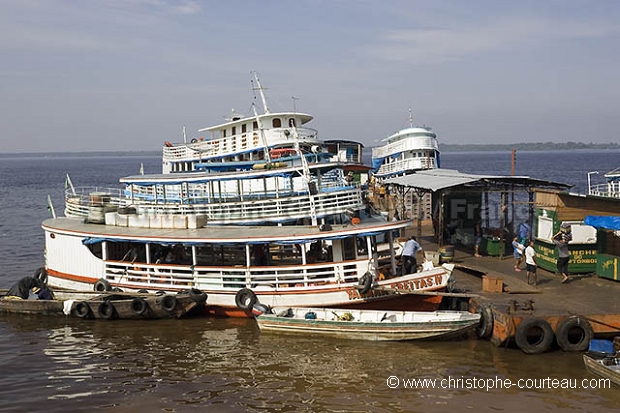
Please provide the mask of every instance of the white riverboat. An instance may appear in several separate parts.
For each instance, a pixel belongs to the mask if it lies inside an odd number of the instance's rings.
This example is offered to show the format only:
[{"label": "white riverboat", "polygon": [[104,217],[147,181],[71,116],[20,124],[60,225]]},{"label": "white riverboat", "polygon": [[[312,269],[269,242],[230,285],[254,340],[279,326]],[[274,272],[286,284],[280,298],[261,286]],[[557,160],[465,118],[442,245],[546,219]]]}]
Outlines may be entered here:
[{"label": "white riverboat", "polygon": [[606,182],[602,184],[590,185],[590,174],[599,172],[588,172],[588,185],[589,195],[613,198],[620,198],[620,167],[615,169],[604,174]]},{"label": "white riverboat", "polygon": [[[270,113],[261,90],[265,113],[247,119],[235,118],[226,124],[204,129],[215,132],[220,144],[228,148],[209,152],[206,146],[198,151],[187,149],[205,142],[199,140],[188,145],[164,145],[164,173],[120,178],[122,188],[114,190],[69,187],[66,194],[65,217],[44,220],[46,276],[51,287],[68,289],[92,289],[97,285],[108,285],[128,291],[140,290],[172,292],[194,287],[208,294],[207,312],[219,315],[249,315],[254,301],[269,305],[391,309],[396,310],[436,310],[449,280],[452,269],[440,267],[412,274],[400,274],[397,267],[398,245],[393,235],[411,225],[410,221],[389,221],[366,213],[356,172],[365,168],[360,164],[362,146],[350,141],[318,141],[316,131],[298,129],[312,118],[296,112]],[[168,148],[182,148],[183,156],[172,156]],[[244,133],[254,147],[243,146]],[[253,140],[255,131],[259,138],[256,144]]]},{"label": "white riverboat", "polygon": [[401,130],[383,139],[383,145],[372,149],[372,159],[373,175],[378,179],[408,174],[417,170],[423,170],[432,169],[440,167],[438,142],[436,134],[429,128],[425,126],[414,126],[410,112],[409,121],[411,122],[409,127]]}]

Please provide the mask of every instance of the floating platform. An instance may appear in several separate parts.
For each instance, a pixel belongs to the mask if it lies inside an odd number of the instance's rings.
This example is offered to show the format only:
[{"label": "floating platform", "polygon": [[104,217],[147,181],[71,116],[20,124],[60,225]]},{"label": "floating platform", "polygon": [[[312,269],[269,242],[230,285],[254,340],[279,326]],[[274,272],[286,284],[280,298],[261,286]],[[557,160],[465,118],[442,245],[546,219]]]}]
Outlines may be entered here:
[{"label": "floating platform", "polygon": [[[515,346],[528,354],[537,354],[553,349],[568,351],[586,351],[591,338],[609,338],[620,334],[620,283],[591,274],[571,275],[570,282],[562,283],[562,277],[539,267],[537,286],[527,284],[525,263],[520,272],[514,271],[514,260],[512,255],[502,258],[495,256],[473,257],[473,250],[458,246],[451,261],[455,265],[453,290],[464,297],[447,304],[455,309],[468,309],[483,315],[477,331],[479,338],[488,339],[497,346]],[[432,237],[422,237],[424,251],[433,251],[437,246],[432,241]]]}]

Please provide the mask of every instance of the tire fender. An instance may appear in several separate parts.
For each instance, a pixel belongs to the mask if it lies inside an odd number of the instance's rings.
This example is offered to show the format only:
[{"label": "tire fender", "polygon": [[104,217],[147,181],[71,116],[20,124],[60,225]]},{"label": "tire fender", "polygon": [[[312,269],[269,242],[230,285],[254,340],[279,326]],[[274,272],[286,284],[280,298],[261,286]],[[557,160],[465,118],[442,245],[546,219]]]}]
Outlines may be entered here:
[{"label": "tire fender", "polygon": [[200,290],[196,288],[192,288],[189,292],[189,295],[191,299],[195,302],[200,305],[204,304],[207,300],[207,294]]},{"label": "tire fender", "polygon": [[594,335],[591,325],[586,319],[578,316],[571,316],[561,320],[558,325],[555,333],[556,341],[562,350],[568,352],[586,351],[589,347],[589,344]]},{"label": "tire fender", "polygon": [[132,300],[131,305],[131,309],[133,313],[134,314],[138,316],[142,316],[146,311],[148,308],[148,304],[143,298],[137,297]]},{"label": "tire fender", "polygon": [[76,303],[74,309],[75,313],[78,318],[88,318],[92,316],[92,311],[88,303],[84,301],[81,301]]},{"label": "tire fender", "polygon": [[494,326],[494,319],[493,312],[491,308],[487,306],[480,306],[476,309],[476,313],[481,315],[480,320],[478,325],[476,329],[477,336],[482,339],[487,339],[491,337],[493,332]]},{"label": "tire fender", "polygon": [[116,310],[112,302],[108,301],[105,301],[101,302],[98,308],[98,315],[103,319],[113,319],[116,314]]},{"label": "tire fender", "polygon": [[159,304],[164,311],[169,312],[173,312],[177,305],[177,298],[173,295],[164,295],[161,299]]},{"label": "tire fender", "polygon": [[93,286],[94,291],[102,292],[107,291],[111,291],[112,288],[109,282],[105,279],[101,278],[95,282],[94,287]]},{"label": "tire fender", "polygon": [[553,330],[548,322],[542,318],[532,317],[523,320],[517,327],[515,335],[516,345],[526,354],[541,354],[548,350],[553,342],[554,336]]},{"label": "tire fender", "polygon": [[42,268],[37,269],[34,274],[34,277],[40,281],[45,285],[47,284],[48,280],[48,275],[44,267],[40,267]]},{"label": "tire fender", "polygon": [[252,309],[257,302],[257,297],[255,293],[250,289],[246,288],[241,288],[236,294],[235,298],[235,302],[238,308],[245,311]]}]

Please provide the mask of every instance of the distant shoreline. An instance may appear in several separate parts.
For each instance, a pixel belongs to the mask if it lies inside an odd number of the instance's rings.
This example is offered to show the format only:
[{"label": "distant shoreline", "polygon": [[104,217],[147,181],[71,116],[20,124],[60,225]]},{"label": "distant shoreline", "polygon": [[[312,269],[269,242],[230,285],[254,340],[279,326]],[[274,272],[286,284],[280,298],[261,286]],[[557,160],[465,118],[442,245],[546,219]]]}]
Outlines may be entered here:
[{"label": "distant shoreline", "polygon": [[[574,142],[559,143],[547,142],[532,142],[530,143],[494,144],[453,144],[439,143],[439,150],[444,153],[459,152],[495,152],[510,151],[514,149],[518,151],[560,151],[583,150],[620,150],[620,144],[616,143],[605,143],[601,144]],[[9,157],[51,157],[74,156],[161,156],[161,151],[93,151],[71,152],[28,152],[4,153],[0,152],[0,157],[4,158]],[[370,151],[372,147],[367,146],[366,150]]]}]

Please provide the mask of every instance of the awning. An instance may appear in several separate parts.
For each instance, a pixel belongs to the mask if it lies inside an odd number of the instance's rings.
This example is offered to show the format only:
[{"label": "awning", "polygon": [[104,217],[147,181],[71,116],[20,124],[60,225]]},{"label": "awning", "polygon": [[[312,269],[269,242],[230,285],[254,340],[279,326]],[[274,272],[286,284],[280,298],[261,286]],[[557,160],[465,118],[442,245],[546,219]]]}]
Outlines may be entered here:
[{"label": "awning", "polygon": [[528,186],[542,186],[566,189],[570,187],[570,185],[554,182],[535,179],[525,176],[484,175],[479,175],[462,173],[456,170],[437,168],[435,169],[417,171],[412,174],[385,179],[383,183],[417,188],[433,192],[447,188],[463,185],[472,184],[483,181],[493,184],[510,184]]}]

